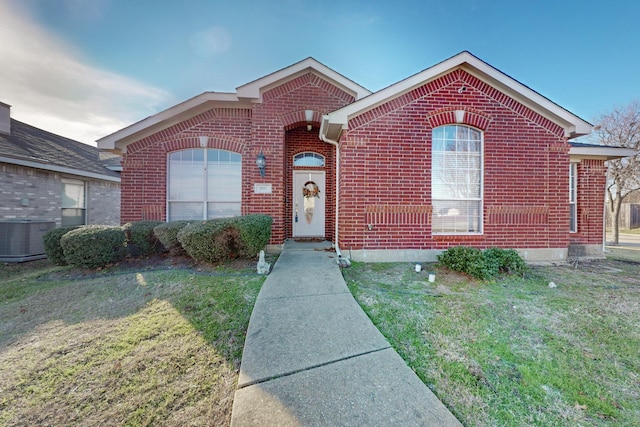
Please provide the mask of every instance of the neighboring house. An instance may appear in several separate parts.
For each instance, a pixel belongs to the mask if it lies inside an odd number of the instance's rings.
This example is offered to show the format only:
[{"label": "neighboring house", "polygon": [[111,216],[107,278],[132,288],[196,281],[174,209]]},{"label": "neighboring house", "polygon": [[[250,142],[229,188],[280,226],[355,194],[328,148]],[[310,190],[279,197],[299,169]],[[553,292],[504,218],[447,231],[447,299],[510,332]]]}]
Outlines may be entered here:
[{"label": "neighboring house", "polygon": [[434,260],[436,254],[454,245],[517,248],[528,260],[564,260],[571,253],[602,257],[605,160],[630,155],[630,150],[570,143],[570,139],[589,134],[593,126],[467,52],[463,52],[374,94],[315,60],[309,58],[237,88],[236,93],[204,93],[99,140],[98,148],[123,155],[121,221],[199,219],[253,213],[266,213],[274,217],[271,245],[280,246],[287,238],[325,238],[355,259],[369,261]]},{"label": "neighboring house", "polygon": [[[95,147],[53,134],[10,118],[10,106],[0,103],[0,223],[25,220],[53,222],[57,226],[88,224],[101,224],[116,225],[120,223],[120,185],[119,160],[108,153],[102,153]],[[0,236],[1,241],[6,236]]]}]

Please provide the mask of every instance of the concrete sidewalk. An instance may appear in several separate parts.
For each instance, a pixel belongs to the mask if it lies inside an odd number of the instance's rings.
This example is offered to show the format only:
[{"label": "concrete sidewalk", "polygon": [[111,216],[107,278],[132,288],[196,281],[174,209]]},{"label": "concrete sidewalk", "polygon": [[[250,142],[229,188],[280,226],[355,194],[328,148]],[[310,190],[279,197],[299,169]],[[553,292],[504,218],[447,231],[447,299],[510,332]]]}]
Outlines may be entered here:
[{"label": "concrete sidewalk", "polygon": [[335,253],[324,250],[329,244],[288,242],[259,293],[249,324],[243,355],[238,386],[234,398],[231,426],[379,426],[397,425],[410,426],[461,426],[459,422],[407,366],[371,322],[350,294],[337,265]]}]

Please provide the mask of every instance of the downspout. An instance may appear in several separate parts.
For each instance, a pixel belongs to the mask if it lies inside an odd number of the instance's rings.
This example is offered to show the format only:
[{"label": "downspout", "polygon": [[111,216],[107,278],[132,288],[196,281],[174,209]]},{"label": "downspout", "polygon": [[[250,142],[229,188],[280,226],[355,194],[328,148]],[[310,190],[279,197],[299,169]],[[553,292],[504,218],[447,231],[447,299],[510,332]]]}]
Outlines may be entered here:
[{"label": "downspout", "polygon": [[339,188],[340,166],[340,149],[339,144],[337,141],[329,139],[321,131],[319,135],[321,140],[334,146],[336,151],[336,177],[335,210],[335,214],[334,247],[336,251],[338,258],[338,264],[342,258],[340,249],[338,245],[339,213]]}]

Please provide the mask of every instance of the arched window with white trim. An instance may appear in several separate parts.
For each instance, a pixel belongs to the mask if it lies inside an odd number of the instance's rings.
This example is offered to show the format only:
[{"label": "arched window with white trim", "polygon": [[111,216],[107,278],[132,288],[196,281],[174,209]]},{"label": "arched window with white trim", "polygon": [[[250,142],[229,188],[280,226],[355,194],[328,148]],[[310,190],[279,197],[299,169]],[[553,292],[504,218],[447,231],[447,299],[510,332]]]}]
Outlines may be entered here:
[{"label": "arched window with white trim", "polygon": [[318,167],[323,167],[325,164],[325,157],[317,153],[311,152],[304,152],[295,155],[293,165],[295,166]]},{"label": "arched window with white trim", "polygon": [[242,159],[240,154],[226,150],[214,149],[190,149],[170,153],[168,157],[168,220],[197,220],[241,215],[242,182]]},{"label": "arched window with white trim", "polygon": [[482,155],[483,137],[482,132],[472,127],[461,125],[445,125],[432,130],[432,232],[436,234],[478,234],[482,232],[482,186],[483,166]]}]

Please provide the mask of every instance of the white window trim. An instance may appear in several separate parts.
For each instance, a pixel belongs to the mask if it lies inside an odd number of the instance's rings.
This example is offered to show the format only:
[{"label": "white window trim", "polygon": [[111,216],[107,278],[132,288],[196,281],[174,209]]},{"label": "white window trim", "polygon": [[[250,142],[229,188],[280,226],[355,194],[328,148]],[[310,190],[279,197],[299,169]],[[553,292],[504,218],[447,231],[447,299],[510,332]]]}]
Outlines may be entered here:
[{"label": "white window trim", "polygon": [[[484,132],[480,129],[467,125],[462,125],[453,123],[449,123],[438,127],[455,126],[463,126],[480,132],[480,196],[478,199],[456,199],[458,200],[468,200],[479,201],[479,230],[476,232],[467,232],[433,231],[433,212],[431,213],[432,217],[431,223],[432,231],[432,235],[439,236],[479,236],[484,234],[484,173],[485,169],[484,158]],[[432,206],[434,201],[440,201],[457,200],[455,199],[439,199],[432,196],[431,199]],[[431,153],[432,157],[431,162],[433,162],[433,136],[431,139],[432,149]],[[431,163],[431,167],[433,167],[433,163]]]},{"label": "white window trim", "polygon": [[[578,162],[570,162],[569,181],[569,200],[570,216],[569,233],[577,233],[578,231],[577,199],[578,181]],[[572,219],[571,217],[572,206],[575,212]],[[571,199],[573,194],[573,200]]]},{"label": "white window trim", "polygon": [[85,226],[89,222],[87,221],[88,213],[88,186],[86,181],[62,177],[61,180],[62,185],[67,184],[82,186],[84,187],[83,196],[82,207],[78,208],[65,208],[61,206],[60,210],[61,216],[61,222],[62,220],[62,211],[65,209],[83,209],[82,217],[82,221]]},{"label": "white window trim", "polygon": [[[202,220],[207,220],[208,212],[208,203],[210,202],[207,197],[209,184],[207,174],[209,150],[214,150],[225,151],[240,155],[240,166],[241,180],[242,178],[242,154],[234,151],[217,148],[210,148],[189,148],[181,150],[177,150],[167,153],[166,160],[166,192],[165,221],[170,221],[170,204],[175,202],[182,203],[197,203],[202,200],[171,200],[169,197],[171,176],[170,159],[171,154],[181,151],[200,150],[204,150],[202,168],[202,178],[204,183],[203,188],[202,201],[203,207],[203,215]],[[242,199],[240,211],[242,211]]]},{"label": "white window trim", "polygon": [[[326,165],[326,157],[323,155],[319,153],[312,151],[304,151],[293,155],[292,164],[293,166],[298,167],[325,167]],[[305,154],[312,154],[314,157],[321,158],[323,163],[321,166],[297,165],[299,166],[295,166],[296,157],[303,155],[307,155]]]}]

